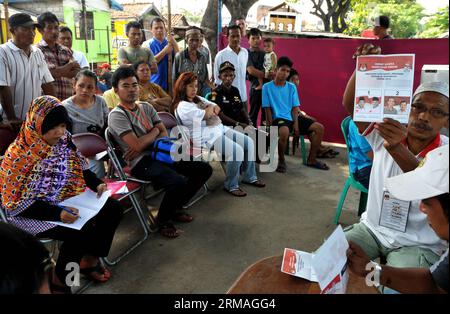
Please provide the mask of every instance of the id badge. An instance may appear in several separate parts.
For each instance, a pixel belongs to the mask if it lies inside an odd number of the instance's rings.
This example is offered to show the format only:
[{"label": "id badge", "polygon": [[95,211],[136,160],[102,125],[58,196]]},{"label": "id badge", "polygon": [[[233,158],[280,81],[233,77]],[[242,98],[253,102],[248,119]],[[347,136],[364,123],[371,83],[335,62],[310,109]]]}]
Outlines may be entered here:
[{"label": "id badge", "polygon": [[386,190],[384,190],[382,202],[382,206],[379,225],[384,227],[402,232],[405,232],[406,230],[411,203],[410,201],[403,201],[395,198]]}]

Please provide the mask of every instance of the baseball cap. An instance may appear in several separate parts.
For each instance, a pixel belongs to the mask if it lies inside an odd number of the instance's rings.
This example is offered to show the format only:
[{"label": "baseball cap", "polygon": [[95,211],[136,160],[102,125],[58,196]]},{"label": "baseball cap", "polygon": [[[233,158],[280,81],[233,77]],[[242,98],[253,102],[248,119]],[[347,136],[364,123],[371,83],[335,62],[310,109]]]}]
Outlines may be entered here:
[{"label": "baseball cap", "polygon": [[418,87],[415,91],[413,95],[413,98],[417,95],[424,92],[434,92],[439,93],[448,98],[449,98],[449,84],[445,82],[439,81],[434,81],[430,82],[425,82],[419,85]]},{"label": "baseball cap", "polygon": [[393,177],[386,179],[386,187],[392,194],[396,198],[407,201],[424,199],[440,195],[445,193],[449,193],[449,145],[444,145],[429,152],[416,169],[398,176]]},{"label": "baseball cap", "polygon": [[227,61],[225,62],[224,62],[220,65],[219,69],[219,73],[221,73],[226,70],[230,70],[235,71],[235,67],[234,66],[231,62]]},{"label": "baseball cap", "polygon": [[103,64],[98,67],[103,69],[106,68],[110,69],[110,67],[109,63],[103,63]]},{"label": "baseball cap", "polygon": [[374,19],[374,26],[379,27],[389,28],[390,22],[389,17],[387,16],[382,16],[384,15],[380,16],[379,16]]},{"label": "baseball cap", "polygon": [[12,27],[17,27],[21,26],[25,27],[36,26],[38,25],[37,22],[33,21],[30,15],[23,13],[18,13],[9,17],[8,21],[9,27],[14,28]]}]

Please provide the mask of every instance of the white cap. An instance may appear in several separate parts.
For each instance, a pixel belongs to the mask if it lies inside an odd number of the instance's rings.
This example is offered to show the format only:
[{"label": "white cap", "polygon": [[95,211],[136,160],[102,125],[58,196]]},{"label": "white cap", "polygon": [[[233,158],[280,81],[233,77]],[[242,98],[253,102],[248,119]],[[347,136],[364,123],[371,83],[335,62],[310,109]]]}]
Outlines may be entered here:
[{"label": "white cap", "polygon": [[440,195],[440,194],[449,193],[449,145],[444,145],[429,152],[416,169],[398,176],[393,177],[386,179],[386,187],[394,197],[404,201],[419,200],[429,198]]},{"label": "white cap", "polygon": [[433,81],[431,82],[425,82],[419,85],[417,89],[415,91],[413,95],[413,99],[417,94],[421,93],[426,92],[434,92],[439,93],[448,98],[449,98],[449,84],[445,82],[439,81]]}]

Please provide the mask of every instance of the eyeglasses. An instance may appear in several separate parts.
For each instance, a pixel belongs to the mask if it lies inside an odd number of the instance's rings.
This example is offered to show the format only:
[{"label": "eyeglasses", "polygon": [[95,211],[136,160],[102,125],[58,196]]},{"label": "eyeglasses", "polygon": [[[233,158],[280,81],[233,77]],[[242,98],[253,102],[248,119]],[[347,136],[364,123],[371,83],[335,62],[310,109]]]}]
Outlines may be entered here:
[{"label": "eyeglasses", "polygon": [[418,114],[424,112],[429,112],[432,117],[437,118],[442,118],[447,117],[450,115],[449,114],[438,108],[434,108],[428,109],[425,105],[418,103],[415,103],[411,104],[411,111],[416,114]]}]

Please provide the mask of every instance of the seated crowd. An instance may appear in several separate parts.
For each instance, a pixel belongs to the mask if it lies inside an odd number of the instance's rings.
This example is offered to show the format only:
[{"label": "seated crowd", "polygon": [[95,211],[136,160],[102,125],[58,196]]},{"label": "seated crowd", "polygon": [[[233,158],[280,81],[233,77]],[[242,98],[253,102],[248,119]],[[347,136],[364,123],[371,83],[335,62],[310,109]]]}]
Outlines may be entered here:
[{"label": "seated crowd", "polygon": [[[167,34],[163,20],[155,19],[150,26],[156,38],[143,43],[141,25],[134,21],[127,25],[128,46],[119,50],[119,67],[111,74],[109,65],[103,66],[99,76],[81,64],[83,58],[71,49],[71,31],[67,28],[59,29],[59,21],[51,12],[39,15],[37,25],[25,14],[12,15],[8,21],[14,40],[0,46],[0,63],[10,70],[0,72],[0,96],[5,120],[0,122],[0,127],[17,131],[18,135],[6,151],[0,165],[1,206],[10,225],[0,224],[1,237],[37,253],[27,264],[35,281],[26,287],[17,282],[0,286],[1,292],[51,292],[70,293],[65,280],[68,273],[66,265],[71,262],[79,263],[81,272],[95,282],[107,282],[112,273],[100,262],[108,253],[124,210],[122,204],[110,197],[97,215],[79,230],[59,226],[53,222],[73,223],[79,218],[78,209],[57,205],[66,199],[79,194],[87,187],[101,196],[106,190],[105,160],[83,158],[72,140],[72,134],[91,133],[104,137],[107,129],[123,153],[123,158],[133,177],[152,182],[153,186],[164,191],[156,219],[158,230],[163,237],[175,238],[182,234],[174,223],[190,223],[195,218],[183,209],[213,174],[208,162],[192,157],[168,163],[152,158],[151,149],[158,140],[168,138],[170,133],[161,117],[169,114],[188,131],[189,145],[202,151],[217,153],[225,169],[224,190],[232,196],[246,197],[240,183],[263,189],[267,185],[258,178],[257,167],[261,157],[254,136],[261,108],[261,126],[277,128],[278,172],[285,173],[288,169],[284,154],[291,136],[307,135],[311,144],[306,166],[327,171],[329,166],[317,158],[334,158],[339,153],[323,145],[324,125],[301,110],[298,93],[299,75],[288,56],[275,57],[272,41],[267,41],[267,53],[261,50],[262,33],[257,29],[250,29],[247,38],[251,49],[240,48],[242,32],[237,24],[228,28],[229,46],[218,54],[215,62],[216,85],[212,83],[207,68],[209,57],[202,46],[202,30],[191,26],[186,33],[187,49],[180,51],[173,37]],[[348,135],[350,172],[368,191],[368,204],[360,222],[344,229],[350,244],[348,255],[350,269],[360,276],[367,276],[365,264],[381,256],[387,264],[379,267],[382,293],[448,291],[448,138],[438,132],[449,124],[448,84],[424,82],[415,90],[408,126],[391,119],[372,124],[351,121]],[[383,219],[386,198],[396,198],[409,202],[405,208],[403,225],[385,225]],[[49,257],[42,245],[31,238],[27,233],[39,238],[48,238],[62,241],[50,286],[45,285]],[[343,104],[351,117],[354,111],[355,79],[354,73],[346,86]],[[173,98],[167,80],[167,54],[174,54],[173,77],[174,81]],[[30,58],[30,62],[19,67],[12,52],[20,50]],[[357,50],[358,55],[381,53],[380,48],[367,44]],[[245,86],[245,72],[251,81],[249,111]],[[32,45],[36,26],[44,38],[36,47]],[[428,153],[430,158],[423,167],[432,167],[429,173],[420,167]],[[17,255],[25,258],[29,253],[16,247]],[[421,284],[415,289],[409,282],[413,277]],[[271,67],[265,69],[264,63],[271,61]],[[18,270],[7,265],[1,269]],[[26,232],[15,230],[11,224]]]}]

